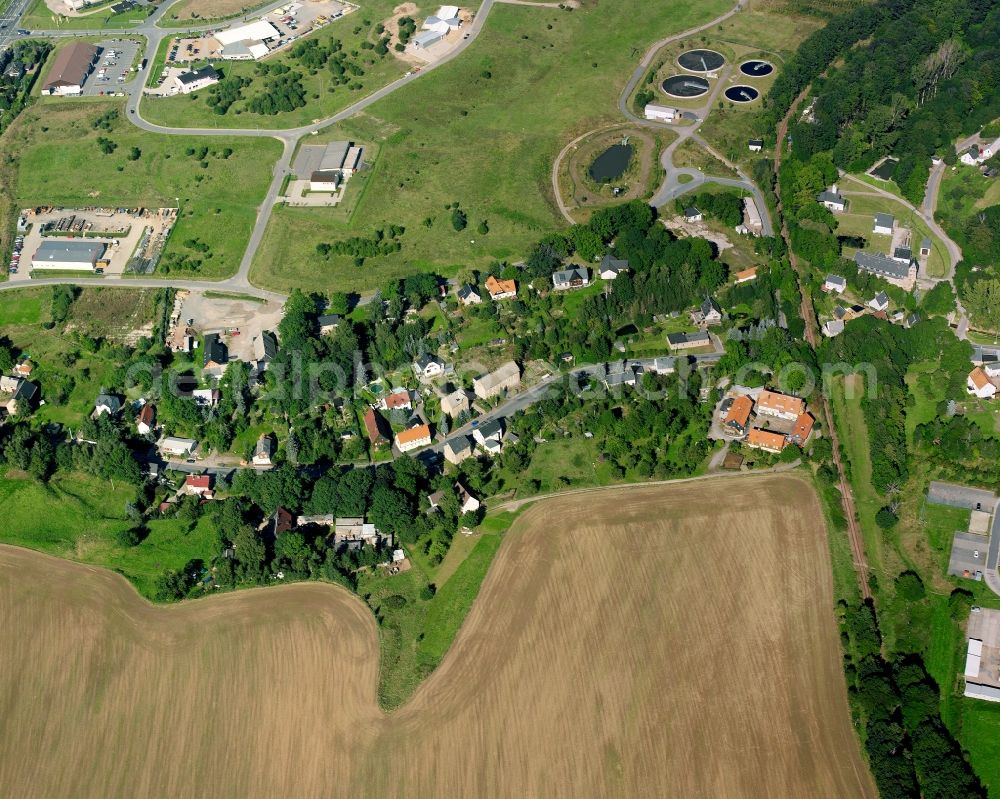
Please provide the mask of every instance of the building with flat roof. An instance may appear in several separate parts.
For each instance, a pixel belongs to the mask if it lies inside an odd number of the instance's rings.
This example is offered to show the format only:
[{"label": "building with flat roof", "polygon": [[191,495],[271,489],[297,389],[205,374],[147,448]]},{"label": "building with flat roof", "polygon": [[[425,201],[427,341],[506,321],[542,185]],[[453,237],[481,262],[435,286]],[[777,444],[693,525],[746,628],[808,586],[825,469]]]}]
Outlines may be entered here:
[{"label": "building with flat roof", "polygon": [[334,141],[327,144],[321,157],[319,167],[319,171],[340,170],[352,145],[351,141]]},{"label": "building with flat roof", "polygon": [[361,160],[364,147],[353,145],[349,148],[342,165],[341,170],[345,177],[349,177],[355,173],[361,166]]},{"label": "building with flat roof", "polygon": [[32,258],[32,269],[79,271],[92,272],[103,257],[107,247],[106,243],[84,240],[44,239]]},{"label": "building with flat roof", "polygon": [[966,631],[967,647],[964,672],[965,686],[964,695],[967,697],[996,702],[1000,701],[1000,611],[983,608],[973,608],[969,615]]},{"label": "building with flat roof", "polygon": [[57,54],[42,86],[41,92],[48,95],[77,96],[81,94],[84,83],[91,72],[100,52],[99,48],[86,42],[73,42],[60,50]]},{"label": "building with flat roof", "polygon": [[644,106],[644,117],[648,120],[655,121],[672,122],[681,115],[679,109],[656,104],[650,103]]},{"label": "building with flat roof", "polygon": [[311,173],[309,183],[309,190],[313,192],[324,192],[331,193],[336,191],[340,185],[341,173],[339,170],[319,170]]}]

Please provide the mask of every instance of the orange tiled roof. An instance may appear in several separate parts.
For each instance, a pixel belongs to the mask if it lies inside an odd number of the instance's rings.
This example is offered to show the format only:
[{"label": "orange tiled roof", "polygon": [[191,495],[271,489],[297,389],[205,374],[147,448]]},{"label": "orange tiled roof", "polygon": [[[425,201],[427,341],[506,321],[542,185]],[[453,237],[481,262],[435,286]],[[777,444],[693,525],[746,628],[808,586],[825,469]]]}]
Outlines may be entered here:
[{"label": "orange tiled roof", "polygon": [[799,415],[805,412],[806,407],[804,401],[799,398],[766,390],[761,391],[757,401],[758,410],[769,410],[780,413],[791,413]]},{"label": "orange tiled roof", "polygon": [[725,419],[726,423],[733,422],[737,424],[741,427],[745,427],[753,407],[753,400],[747,395],[742,395],[734,400]]},{"label": "orange tiled roof", "polygon": [[969,376],[976,388],[981,389],[991,382],[989,380],[982,367],[977,367],[972,370]]},{"label": "orange tiled roof", "polygon": [[747,442],[749,446],[778,451],[782,450],[786,444],[786,438],[781,434],[755,428],[748,433]]},{"label": "orange tiled roof", "polygon": [[791,434],[792,437],[797,437],[800,441],[804,442],[810,434],[813,427],[814,421],[813,417],[809,413],[805,413],[800,415],[796,421]]},{"label": "orange tiled roof", "polygon": [[399,444],[406,444],[425,439],[430,438],[430,429],[428,425],[423,424],[398,433],[396,437]]},{"label": "orange tiled roof", "polygon": [[485,280],[485,285],[491,296],[506,293],[516,293],[517,289],[516,281],[512,279],[506,280],[499,280],[491,275]]}]

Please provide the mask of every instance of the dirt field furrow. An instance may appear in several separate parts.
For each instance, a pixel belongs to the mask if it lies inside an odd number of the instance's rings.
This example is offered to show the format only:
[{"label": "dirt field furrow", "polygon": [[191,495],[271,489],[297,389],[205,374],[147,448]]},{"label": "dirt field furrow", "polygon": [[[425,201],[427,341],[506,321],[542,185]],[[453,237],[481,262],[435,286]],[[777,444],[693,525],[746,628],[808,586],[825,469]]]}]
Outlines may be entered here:
[{"label": "dirt field furrow", "polygon": [[402,710],[387,716],[376,708],[377,629],[365,605],[337,587],[304,584],[225,595],[169,608],[150,607],[114,574],[0,546],[0,782],[20,797],[448,797],[762,797],[875,797],[849,721],[836,626],[825,531],[813,489],[793,475],[753,479],[638,488],[546,500],[529,509],[512,528],[449,655]]}]

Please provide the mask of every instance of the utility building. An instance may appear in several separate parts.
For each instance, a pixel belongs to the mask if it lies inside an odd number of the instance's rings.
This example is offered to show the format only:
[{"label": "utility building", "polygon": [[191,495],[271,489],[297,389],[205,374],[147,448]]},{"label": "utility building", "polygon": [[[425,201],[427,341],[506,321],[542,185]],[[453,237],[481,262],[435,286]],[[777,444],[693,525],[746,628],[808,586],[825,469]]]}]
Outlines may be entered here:
[{"label": "utility building", "polygon": [[104,255],[106,248],[106,243],[82,240],[44,239],[32,259],[32,268],[36,269],[92,272]]}]

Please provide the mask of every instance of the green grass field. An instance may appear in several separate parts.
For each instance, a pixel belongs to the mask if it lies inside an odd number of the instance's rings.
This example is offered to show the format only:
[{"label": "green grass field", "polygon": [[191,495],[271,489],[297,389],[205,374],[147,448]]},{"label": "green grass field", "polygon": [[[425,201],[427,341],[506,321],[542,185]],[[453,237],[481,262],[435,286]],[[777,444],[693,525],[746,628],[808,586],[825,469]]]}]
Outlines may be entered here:
[{"label": "green grass field", "polygon": [[67,324],[49,328],[52,288],[29,288],[0,294],[0,337],[9,340],[16,351],[28,354],[36,367],[31,378],[40,385],[45,402],[32,416],[40,422],[56,422],[74,429],[92,410],[95,397],[105,388],[113,383],[117,367],[104,349],[93,351],[81,345],[79,337],[108,338],[113,342],[127,340],[129,333],[142,327],[151,317],[155,292],[151,290],[93,288],[83,289],[72,306]]},{"label": "green grass field", "polygon": [[[872,232],[874,215],[879,212],[890,213],[896,217],[897,225],[908,228],[912,231],[911,248],[916,254],[923,239],[928,237],[931,241],[931,253],[929,257],[927,270],[930,277],[944,277],[948,272],[949,257],[943,243],[930,230],[919,216],[900,202],[881,195],[875,196],[866,193],[864,188],[849,180],[840,185],[840,192],[849,199],[847,212],[834,215],[839,225],[836,232],[840,235],[863,236],[869,243],[868,248],[887,252],[890,242],[888,236],[875,236]],[[853,251],[844,250],[847,257],[853,257]]]},{"label": "green grass field", "polygon": [[[4,151],[12,157],[3,168],[5,185],[12,185],[17,208],[41,205],[83,206],[174,207],[180,202],[181,215],[168,241],[164,261],[175,255],[202,260],[199,270],[174,271],[176,276],[214,279],[227,276],[236,271],[255,220],[257,207],[270,182],[272,165],[281,153],[280,143],[270,139],[221,139],[190,136],[160,136],[141,131],[119,117],[110,131],[93,128],[93,121],[115,108],[124,114],[121,101],[70,101],[57,99],[42,102],[26,110],[0,139]],[[113,153],[105,156],[98,147],[97,138],[111,139],[117,146]],[[196,158],[201,147],[209,148],[203,160]],[[139,148],[140,158],[130,160],[131,149]],[[223,151],[226,147],[233,152],[226,158]]]},{"label": "green grass field", "polygon": [[[379,629],[381,660],[379,679],[379,702],[387,711],[403,704],[426,676],[435,668],[448,650],[477,595],[481,584],[502,541],[502,534],[516,517],[512,514],[502,514],[486,519],[473,540],[461,537],[451,545],[456,549],[456,557],[450,557],[448,572],[439,579],[438,569],[428,566],[421,556],[410,553],[411,570],[391,576],[380,570],[366,570],[360,573],[358,590],[381,619]],[[429,600],[420,593],[428,583],[435,583],[436,591]]]},{"label": "green grass field", "polygon": [[[258,76],[256,63],[227,61],[215,64],[225,76],[236,76],[253,79],[255,84],[243,90],[244,100],[237,101],[226,114],[219,115],[207,104],[208,92],[204,90],[187,95],[143,98],[141,113],[148,121],[167,126],[215,128],[261,128],[272,129],[296,127],[330,116],[404,74],[412,66],[390,54],[380,57],[371,50],[359,50],[361,42],[378,40],[373,27],[391,14],[394,3],[389,0],[375,0],[360,11],[348,14],[309,36],[324,44],[333,39],[341,40],[345,52],[359,54],[355,60],[362,64],[365,75],[353,77],[350,85],[333,86],[331,73],[325,68],[310,70],[298,67],[299,62],[287,52],[275,55],[265,61],[269,65],[278,64],[300,69],[306,94],[306,105],[296,110],[270,115],[253,113],[248,110],[246,100],[265,91],[264,79]],[[163,63],[159,55],[150,77],[161,75]]]},{"label": "green grass field", "polygon": [[103,29],[116,30],[134,28],[136,24],[146,19],[151,10],[150,6],[138,6],[130,10],[117,14],[110,10],[111,2],[81,16],[73,16],[58,14],[51,11],[43,0],[34,0],[20,21],[20,26],[29,30],[94,30]]},{"label": "green grass field", "polygon": [[125,504],[135,499],[135,488],[124,485],[114,485],[90,475],[79,473],[58,473],[46,486],[33,479],[6,474],[0,480],[0,499],[5,509],[6,522],[0,530],[0,542],[27,547],[70,559],[111,568],[127,577],[144,596],[152,597],[155,577],[166,569],[180,569],[191,559],[207,560],[215,554],[215,534],[209,521],[204,518],[190,533],[177,519],[155,520],[148,523],[149,535],[136,547],[122,547],[115,542],[114,533],[130,525],[125,516]]},{"label": "green grass field", "polygon": [[[616,98],[648,42],[719,14],[727,5],[720,0],[704,4],[675,0],[667,7],[632,0],[587,5],[575,11],[496,4],[479,38],[463,55],[376,104],[327,135],[380,142],[382,148],[376,169],[350,220],[307,209],[283,209],[274,216],[254,264],[253,280],[261,286],[286,289],[294,285],[323,290],[365,290],[402,274],[432,269],[449,275],[464,267],[482,266],[495,259],[517,259],[538,238],[566,224],[555,211],[551,191],[551,164],[563,145],[581,133],[619,120]],[[368,233],[391,223],[405,226],[401,251],[356,269],[346,257],[316,269],[315,244]],[[454,232],[444,206],[457,201],[469,217],[468,229]],[[481,219],[489,224],[486,236],[475,232]]]}]

